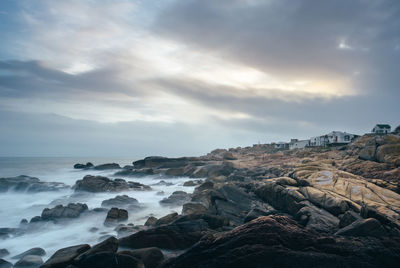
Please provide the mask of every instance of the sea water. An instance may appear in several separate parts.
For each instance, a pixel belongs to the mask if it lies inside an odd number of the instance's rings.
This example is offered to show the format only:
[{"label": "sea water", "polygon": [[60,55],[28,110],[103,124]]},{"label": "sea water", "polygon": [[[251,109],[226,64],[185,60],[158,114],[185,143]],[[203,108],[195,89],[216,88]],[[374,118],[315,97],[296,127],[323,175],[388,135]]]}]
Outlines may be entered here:
[{"label": "sea water", "polygon": [[[149,216],[161,217],[173,212],[181,212],[182,206],[169,207],[161,206],[159,201],[176,191],[181,190],[189,193],[193,192],[194,188],[183,186],[184,182],[192,179],[185,177],[167,177],[160,175],[141,177],[131,177],[117,176],[128,181],[135,181],[152,187],[151,191],[132,191],[113,193],[108,192],[102,193],[89,193],[71,198],[74,191],[70,188],[57,191],[33,193],[21,193],[10,191],[0,194],[0,228],[17,228],[22,219],[30,220],[33,216],[40,216],[43,209],[47,207],[51,208],[58,204],[66,205],[71,202],[85,203],[91,209],[101,207],[101,201],[125,194],[136,199],[144,208],[137,211],[129,211],[129,218],[127,222],[142,226]],[[23,235],[11,237],[0,241],[0,248],[6,248],[11,254],[3,259],[11,261],[11,257],[34,247],[41,247],[48,253],[42,259],[47,260],[56,250],[64,247],[86,243],[92,245],[98,243],[102,237],[109,235],[118,236],[113,227],[107,227],[103,225],[107,213],[91,213],[61,224],[55,224],[51,222],[46,222],[37,231],[29,232]],[[131,163],[135,159],[79,158],[0,158],[0,177],[11,177],[21,175],[26,175],[36,177],[42,181],[57,182],[62,182],[70,186],[74,185],[77,180],[81,179],[86,175],[100,175],[112,178],[116,170],[97,171],[93,170],[77,170],[72,168],[75,163],[82,163],[91,162],[96,165],[106,163],[116,162],[123,166]],[[162,180],[172,184],[170,186],[156,184]],[[88,231],[94,227],[99,229],[95,232]],[[158,194],[162,191],[163,195]]]}]

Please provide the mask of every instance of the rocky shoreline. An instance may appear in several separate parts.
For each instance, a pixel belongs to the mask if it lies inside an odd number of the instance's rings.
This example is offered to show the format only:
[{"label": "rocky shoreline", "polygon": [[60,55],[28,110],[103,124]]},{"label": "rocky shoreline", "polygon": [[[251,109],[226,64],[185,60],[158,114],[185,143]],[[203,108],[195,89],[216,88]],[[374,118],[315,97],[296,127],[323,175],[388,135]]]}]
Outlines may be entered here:
[{"label": "rocky shoreline", "polygon": [[[42,215],[25,222],[25,226],[11,230],[0,230],[0,235],[4,237],[26,231],[39,222],[50,221],[60,224],[65,220],[82,217],[89,213],[105,213],[104,223],[118,228],[119,238],[109,237],[102,242],[91,247],[86,244],[60,249],[43,264],[40,254],[29,253],[20,257],[14,267],[142,267],[322,267],[398,267],[400,257],[400,135],[391,135],[381,136],[366,135],[345,146],[329,148],[308,148],[300,150],[278,150],[266,145],[256,145],[252,147],[215,150],[205,156],[173,158],[159,157],[147,157],[122,168],[116,163],[95,166],[91,163],[74,165],[76,169],[100,170],[111,169],[116,171],[113,178],[87,175],[72,187],[77,195],[87,193],[116,192],[115,198],[103,201],[102,208],[89,210],[85,204],[73,203],[66,206],[59,205],[43,210]],[[181,213],[172,213],[160,218],[150,216],[144,225],[134,225],[126,222],[128,217],[126,209],[140,209],[140,203],[133,198],[117,194],[122,191],[148,191],[152,187],[120,178],[154,175],[189,177],[188,186],[196,186],[193,193],[178,191],[160,201],[161,206],[183,205]],[[0,179],[0,190],[53,191],[66,185],[39,182],[41,180],[18,177],[16,181],[11,178]],[[0,267],[12,267],[5,261],[0,259]]]}]

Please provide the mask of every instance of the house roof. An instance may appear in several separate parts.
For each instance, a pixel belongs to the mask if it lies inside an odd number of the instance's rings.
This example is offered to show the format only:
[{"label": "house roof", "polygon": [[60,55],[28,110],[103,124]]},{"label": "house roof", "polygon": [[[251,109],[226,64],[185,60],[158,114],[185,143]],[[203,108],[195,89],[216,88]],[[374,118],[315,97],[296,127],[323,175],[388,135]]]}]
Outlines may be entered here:
[{"label": "house roof", "polygon": [[387,124],[377,124],[376,127],[383,128],[391,128],[391,126]]}]

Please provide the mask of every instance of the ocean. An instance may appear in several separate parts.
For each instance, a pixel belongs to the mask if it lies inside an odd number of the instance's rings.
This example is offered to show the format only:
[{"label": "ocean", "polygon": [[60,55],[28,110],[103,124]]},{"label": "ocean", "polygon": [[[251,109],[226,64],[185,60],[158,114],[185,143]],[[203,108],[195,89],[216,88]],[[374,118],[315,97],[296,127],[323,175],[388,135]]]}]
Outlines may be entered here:
[{"label": "ocean", "polygon": [[[9,191],[5,193],[0,193],[0,228],[18,228],[22,219],[30,220],[33,216],[40,216],[43,209],[47,207],[51,208],[58,204],[66,205],[71,202],[78,202],[87,204],[90,209],[101,207],[101,201],[125,194],[136,199],[145,207],[140,211],[129,212],[129,218],[127,222],[142,226],[149,216],[161,217],[173,212],[181,212],[182,206],[170,207],[160,206],[159,201],[176,191],[181,190],[189,193],[193,192],[194,187],[183,186],[184,182],[192,179],[185,177],[167,177],[160,175],[153,175],[144,177],[117,177],[130,181],[138,182],[152,187],[151,191],[131,191],[115,193],[106,192],[93,194],[89,193],[72,198],[74,190],[70,188],[57,191],[33,193]],[[5,239],[0,239],[0,249],[5,248],[11,253],[3,259],[15,261],[10,258],[36,246],[43,248],[47,254],[42,258],[46,260],[57,250],[64,247],[87,243],[91,245],[98,243],[103,238],[110,235],[117,236],[117,232],[111,227],[104,227],[105,213],[94,213],[70,220],[65,224],[58,224],[47,222],[37,230]],[[133,159],[85,158],[56,157],[52,158],[32,157],[0,157],[0,178],[24,175],[36,177],[42,181],[55,182],[62,182],[70,186],[74,185],[77,180],[81,179],[86,175],[100,175],[112,178],[116,170],[97,171],[93,170],[78,170],[73,168],[73,164],[91,162],[96,165],[115,162],[122,166],[132,164]],[[172,185],[155,185],[162,180],[166,181]],[[99,229],[95,232],[88,231],[94,227]],[[163,191],[163,196],[157,193]]]}]

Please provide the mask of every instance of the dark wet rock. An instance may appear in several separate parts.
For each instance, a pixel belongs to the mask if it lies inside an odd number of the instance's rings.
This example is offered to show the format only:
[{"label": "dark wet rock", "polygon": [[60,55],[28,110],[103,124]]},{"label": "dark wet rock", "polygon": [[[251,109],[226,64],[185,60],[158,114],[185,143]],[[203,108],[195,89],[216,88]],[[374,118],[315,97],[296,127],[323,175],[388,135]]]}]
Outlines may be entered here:
[{"label": "dark wet rock", "polygon": [[120,165],[116,163],[106,163],[108,164],[103,164],[95,166],[94,169],[97,170],[102,170],[117,169],[121,169]]},{"label": "dark wet rock", "polygon": [[123,247],[134,248],[157,247],[167,249],[184,249],[190,247],[200,239],[208,231],[207,224],[204,220],[195,220],[193,221],[181,222],[168,225],[165,225],[142,231],[136,233],[126,237],[119,239],[119,245]]},{"label": "dark wet rock", "polygon": [[101,268],[124,268],[128,267],[133,268],[145,268],[145,267],[142,261],[135,258],[129,255],[122,254],[118,253],[108,252],[99,252],[89,256],[78,262],[76,266],[80,268],[94,268],[92,267]]},{"label": "dark wet rock", "polygon": [[27,226],[29,223],[27,219],[22,219],[20,222],[19,227],[20,225],[20,229],[21,228],[27,227]]},{"label": "dark wet rock", "polygon": [[204,166],[197,170],[192,176],[192,177],[199,178],[207,177],[212,179],[221,176],[229,176],[234,170],[233,166],[231,164],[227,163],[224,162],[222,165],[214,164]]},{"label": "dark wet rock", "polygon": [[384,236],[388,234],[379,221],[373,218],[369,218],[367,219],[360,219],[343,228],[339,230],[335,233],[336,235],[349,236],[377,236],[375,237]]},{"label": "dark wet rock", "polygon": [[10,254],[8,250],[4,248],[3,248],[1,249],[0,250],[0,258],[7,256]]},{"label": "dark wet rock", "polygon": [[157,268],[164,259],[164,255],[160,249],[156,247],[149,247],[151,248],[146,248],[138,249],[130,251],[123,251],[118,253],[128,255],[135,257],[143,262],[146,268]]},{"label": "dark wet rock", "polygon": [[158,226],[172,223],[172,222],[178,218],[178,213],[174,212],[175,213],[171,213],[157,220],[155,225]]},{"label": "dark wet rock", "polygon": [[5,260],[0,258],[0,268],[11,268],[13,267],[12,263],[9,262]]},{"label": "dark wet rock", "polygon": [[193,181],[192,180],[184,182],[183,186],[188,186],[189,187],[198,185],[199,184],[195,182],[197,181]]},{"label": "dark wet rock", "polygon": [[146,229],[147,227],[142,226],[124,225],[120,225],[113,229],[117,232],[118,236],[119,237],[120,237],[124,236],[129,235],[138,231]]},{"label": "dark wet rock", "polygon": [[165,198],[162,200],[160,202],[161,205],[170,206],[180,206],[190,201],[191,197],[191,195],[183,191],[175,191],[167,198]]},{"label": "dark wet rock", "polygon": [[6,239],[12,236],[18,236],[23,235],[26,231],[25,229],[17,228],[0,228],[0,239]]},{"label": "dark wet rock", "polygon": [[82,164],[78,163],[74,165],[74,169],[85,169],[92,168],[94,165],[90,162],[85,163],[87,164]]},{"label": "dark wet rock", "polygon": [[157,222],[158,219],[156,217],[150,216],[146,221],[144,225],[147,226],[155,226]]},{"label": "dark wet rock", "polygon": [[46,261],[42,267],[43,268],[61,268],[66,267],[69,265],[73,264],[75,258],[86,251],[90,249],[90,246],[86,244],[81,244],[83,245],[78,245],[64,248],[57,251]]},{"label": "dark wet rock", "polygon": [[165,171],[165,175],[170,176],[183,176],[185,173],[185,169],[180,167],[178,168],[169,168],[169,169]]},{"label": "dark wet rock", "polygon": [[36,216],[32,218],[31,217],[30,223],[36,223],[42,221],[42,218],[40,216]]},{"label": "dark wet rock", "polygon": [[114,253],[117,251],[118,247],[118,240],[114,237],[110,237],[100,243],[93,246],[93,247],[81,254],[77,257],[76,256],[75,261],[79,263],[89,256],[101,252],[109,252]]},{"label": "dark wet rock", "polygon": [[104,200],[101,204],[101,206],[106,207],[118,207],[122,208],[133,207],[140,207],[137,199],[130,197],[126,195],[118,195],[115,197],[110,199]]},{"label": "dark wet rock", "polygon": [[214,183],[211,181],[206,181],[196,188],[197,191],[201,191],[211,189],[215,188],[214,187]]},{"label": "dark wet rock", "polygon": [[17,262],[14,265],[15,268],[39,268],[43,263],[43,261],[41,257],[36,255],[27,255],[25,256]]},{"label": "dark wet rock", "polygon": [[112,208],[108,211],[107,216],[104,223],[105,226],[110,226],[118,224],[119,222],[126,221],[128,218],[128,211],[124,209],[114,208],[116,207]]},{"label": "dark wet rock", "polygon": [[173,183],[164,181],[165,180],[160,180],[162,181],[157,182],[159,183],[151,184],[153,187],[153,185],[158,186],[169,186],[173,185]]},{"label": "dark wet rock", "polygon": [[182,212],[183,215],[194,214],[203,214],[207,212],[207,209],[203,204],[199,203],[195,203],[191,202],[192,203],[186,203],[183,205]]},{"label": "dark wet rock", "polygon": [[144,158],[144,159],[133,162],[133,166],[138,169],[143,168],[176,168],[183,167],[187,165],[191,162],[197,160],[198,160],[198,158],[190,157],[172,158],[168,158],[159,156],[151,156]]},{"label": "dark wet rock", "polygon": [[245,217],[244,219],[244,223],[251,221],[259,217],[264,216],[272,215],[273,214],[278,213],[278,211],[272,208],[271,208],[268,210],[260,208],[252,208]]},{"label": "dark wet rock", "polygon": [[180,216],[173,222],[174,224],[188,222],[198,220],[202,220],[207,223],[208,227],[211,229],[218,229],[229,225],[229,219],[217,215],[207,214],[209,213],[206,213],[202,214],[194,214],[182,215]]},{"label": "dark wet rock", "polygon": [[211,267],[309,267],[397,267],[400,260],[399,250],[400,246],[400,240],[380,240],[372,238],[355,240],[355,239],[322,234],[303,227],[287,217],[279,216],[268,216],[259,218],[236,228],[229,232],[204,236],[199,242],[184,253],[163,263],[162,267]]},{"label": "dark wet rock", "polygon": [[24,252],[12,257],[12,259],[21,259],[26,256],[29,255],[43,256],[47,254],[46,253],[44,249],[37,247],[36,248],[32,248]]},{"label": "dark wet rock", "polygon": [[65,189],[70,187],[60,182],[44,182],[39,180],[38,178],[21,175],[22,176],[5,178],[0,178],[0,192],[5,192],[11,190],[18,192],[26,192],[30,193],[50,191],[57,191],[61,189]]},{"label": "dark wet rock", "polygon": [[61,205],[57,205],[56,207],[49,209],[50,208],[45,208],[42,212],[41,216],[41,220],[50,220],[67,219],[76,218],[80,216],[83,213],[88,210],[88,208],[86,204],[78,203],[71,203],[66,206]]},{"label": "dark wet rock", "polygon": [[74,187],[75,191],[80,191],[95,192],[93,193],[100,192],[116,192],[130,190],[148,190],[152,189],[148,186],[135,182],[128,182],[122,179],[118,179],[112,180],[106,177],[98,176],[87,175],[81,180],[76,181]]},{"label": "dark wet rock", "polygon": [[134,169],[129,168],[129,169],[124,168],[124,169],[121,170],[115,173],[114,176],[126,176],[141,177],[145,176],[154,175],[155,173],[155,172],[152,168]]},{"label": "dark wet rock", "polygon": [[89,229],[89,232],[95,233],[96,232],[100,229],[96,227],[93,227]]},{"label": "dark wet rock", "polygon": [[342,228],[347,226],[351,224],[357,220],[362,219],[362,218],[360,215],[353,211],[348,211],[345,213],[340,217],[339,228]]}]

